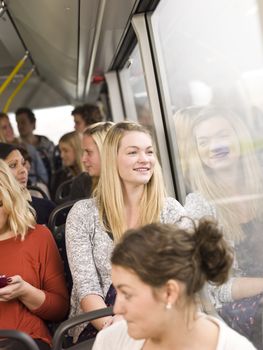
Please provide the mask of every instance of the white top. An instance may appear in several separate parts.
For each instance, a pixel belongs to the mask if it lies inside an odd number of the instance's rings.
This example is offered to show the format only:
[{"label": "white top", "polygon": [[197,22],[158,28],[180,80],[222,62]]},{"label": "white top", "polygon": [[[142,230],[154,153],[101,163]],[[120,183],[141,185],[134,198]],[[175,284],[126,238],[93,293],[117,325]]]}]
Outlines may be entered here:
[{"label": "white top", "polygon": [[[128,335],[127,330],[127,326],[126,321],[120,321],[115,323],[111,326],[105,329],[98,333],[97,337],[92,350],[142,350],[145,340],[135,340]],[[219,326],[219,337],[217,345],[216,350],[257,350],[246,338],[235,331],[226,325],[226,324],[214,317],[205,315],[209,319],[214,322]]]}]

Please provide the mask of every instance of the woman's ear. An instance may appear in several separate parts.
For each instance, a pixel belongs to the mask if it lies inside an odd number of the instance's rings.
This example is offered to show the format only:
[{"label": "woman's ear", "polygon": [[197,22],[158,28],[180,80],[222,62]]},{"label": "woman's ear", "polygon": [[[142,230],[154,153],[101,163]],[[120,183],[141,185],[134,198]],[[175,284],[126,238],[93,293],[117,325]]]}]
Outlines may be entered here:
[{"label": "woman's ear", "polygon": [[165,300],[166,308],[168,309],[175,305],[181,294],[181,292],[182,286],[180,282],[176,280],[171,279],[167,281],[164,288],[165,296]]}]

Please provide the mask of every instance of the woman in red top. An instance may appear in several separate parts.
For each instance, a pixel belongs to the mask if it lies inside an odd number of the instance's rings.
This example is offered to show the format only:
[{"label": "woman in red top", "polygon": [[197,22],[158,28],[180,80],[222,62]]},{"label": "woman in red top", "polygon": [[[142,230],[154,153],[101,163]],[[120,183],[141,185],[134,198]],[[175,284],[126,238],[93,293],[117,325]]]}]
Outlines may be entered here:
[{"label": "woman in red top", "polygon": [[[49,230],[41,225],[37,225],[30,206],[21,191],[20,187],[4,161],[0,160],[0,275],[7,275],[7,285],[0,288],[0,329],[17,329],[30,335],[37,343],[41,350],[50,349],[51,338],[45,321],[61,321],[68,313],[68,295],[63,273],[63,266],[54,240]],[[17,350],[17,345],[10,340],[1,340],[0,347],[8,345],[8,349]]]}]

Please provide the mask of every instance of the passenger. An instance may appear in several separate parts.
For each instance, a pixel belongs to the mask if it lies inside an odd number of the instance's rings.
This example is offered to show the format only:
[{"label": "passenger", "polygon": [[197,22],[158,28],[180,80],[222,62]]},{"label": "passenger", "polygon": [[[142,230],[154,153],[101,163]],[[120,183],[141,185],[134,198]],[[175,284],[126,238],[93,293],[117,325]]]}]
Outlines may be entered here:
[{"label": "passenger", "polygon": [[[184,175],[187,185],[193,192],[186,197],[186,209],[191,216],[197,218],[206,214],[215,215],[223,226],[225,236],[234,246],[236,257],[236,265],[231,279],[220,288],[209,290],[210,297],[222,318],[237,331],[251,339],[258,348],[262,350],[262,339],[258,344],[256,339],[260,339],[262,335],[262,314],[263,280],[262,276],[263,264],[262,254],[263,238],[262,232],[263,226],[263,191],[262,172],[255,154],[253,143],[248,129],[242,120],[232,111],[215,107],[207,107],[199,110],[196,114],[192,114],[189,122],[189,109],[178,111],[175,116],[175,123],[185,116],[188,130],[187,141],[186,145],[179,145],[180,156],[187,155]],[[177,134],[180,135],[181,129],[177,127]],[[182,153],[182,147],[186,148]]]},{"label": "passenger", "polygon": [[25,143],[20,139],[15,136],[13,129],[8,116],[6,113],[0,112],[0,129],[3,135],[3,138],[1,142],[5,142],[10,144],[19,145],[25,147],[30,156],[32,161],[30,170],[29,175],[29,179],[32,185],[35,185],[38,181],[42,182],[46,184],[48,183],[48,174],[44,164],[38,152],[35,147],[27,143]]},{"label": "passenger", "polygon": [[38,151],[40,155],[47,170],[49,178],[50,179],[52,173],[53,165],[53,159],[54,145],[52,141],[45,136],[41,135],[36,135],[32,132],[36,129],[36,119],[34,114],[31,109],[26,107],[22,107],[16,110],[16,119],[17,125],[21,138],[24,142],[34,146]]},{"label": "passenger", "polygon": [[104,140],[107,133],[110,127],[115,124],[111,122],[100,122],[91,125],[84,130],[82,138],[82,161],[85,171],[76,177],[73,181],[70,193],[70,199],[72,200],[76,199],[89,198],[92,191],[94,191],[97,185],[100,174],[100,157]]},{"label": "passenger", "polygon": [[[114,244],[121,238],[123,232],[129,228],[135,228],[144,224],[159,221],[167,223],[176,222],[185,212],[183,208],[175,199],[166,197],[161,169],[155,151],[151,135],[145,127],[133,122],[121,122],[111,127],[107,134],[103,145],[101,163],[101,176],[96,191],[96,197],[92,199],[81,200],[75,204],[69,213],[66,224],[66,242],[68,258],[73,280],[73,287],[71,301],[71,317],[80,313],[95,310],[113,304],[115,297],[115,290],[111,287],[110,258]],[[112,318],[105,317],[92,322],[94,329],[90,323],[80,336],[78,341],[95,336],[97,330],[101,330],[106,322],[113,322]],[[75,342],[83,328],[78,327],[73,334]]]},{"label": "passenger", "polygon": [[[70,132],[65,134],[60,138],[59,143],[59,147],[61,155],[63,167],[54,174],[53,177],[51,187],[51,196],[54,200],[55,198],[56,191],[60,184],[64,182],[73,178],[81,173],[83,169],[83,166],[81,160],[81,140],[76,132]],[[69,189],[67,194],[68,196],[70,191]]]},{"label": "passenger", "polygon": [[[4,274],[6,278],[2,278],[0,292],[0,329],[16,329],[30,335],[36,342],[41,350],[50,350],[51,337],[45,321],[62,321],[67,314],[68,308],[68,299],[67,290],[64,279],[63,268],[59,253],[51,233],[46,227],[36,224],[32,209],[22,193],[21,188],[4,161],[0,159],[0,198],[1,202],[0,211],[0,254],[1,278]],[[20,349],[12,340],[0,340],[0,347],[7,347],[12,350]]]},{"label": "passenger", "polygon": [[[19,145],[19,150],[23,157],[25,161],[25,165],[29,174],[31,170],[32,163],[32,159],[29,154],[25,145]],[[50,199],[50,195],[48,187],[46,184],[40,181],[38,181],[34,183],[33,184],[29,178],[28,179],[27,187],[36,187],[40,188],[45,194],[47,196],[45,197]],[[37,197],[43,198],[43,195],[39,194],[38,193]],[[31,189],[30,190],[31,192]]]},{"label": "passenger", "polygon": [[175,225],[161,224],[151,224],[125,233],[121,240],[114,249],[111,259],[112,265],[112,279],[117,292],[114,308],[115,313],[123,316],[124,320],[118,322],[98,334],[92,350],[126,350],[147,349],[170,350],[175,349],[226,350],[255,349],[251,343],[218,319],[200,312],[197,294],[208,280],[218,285],[226,282],[232,263],[232,251],[226,243],[216,222],[207,219],[202,221],[194,228],[193,232],[179,228]]},{"label": "passenger", "polygon": [[77,106],[71,113],[74,118],[75,129],[77,133],[82,133],[86,127],[95,123],[100,122],[101,122],[103,118],[99,108],[97,105],[87,104],[83,104],[85,105]]},{"label": "passenger", "polygon": [[36,212],[36,220],[38,224],[43,224],[47,225],[48,223],[49,217],[51,213],[55,207],[54,203],[48,199],[38,198],[34,196],[30,196],[29,192],[26,189],[28,181],[28,170],[24,159],[22,153],[21,149],[17,146],[4,143],[0,143],[0,159],[4,160],[7,164],[11,170],[14,176],[24,190],[25,195]]}]

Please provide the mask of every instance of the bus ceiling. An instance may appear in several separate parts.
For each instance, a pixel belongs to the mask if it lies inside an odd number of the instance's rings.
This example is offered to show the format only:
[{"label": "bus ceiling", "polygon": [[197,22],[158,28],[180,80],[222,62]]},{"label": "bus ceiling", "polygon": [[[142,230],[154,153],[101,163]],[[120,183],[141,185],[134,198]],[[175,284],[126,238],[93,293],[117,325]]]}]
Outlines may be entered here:
[{"label": "bus ceiling", "polygon": [[143,11],[159,1],[117,0],[80,0],[76,1],[68,0],[26,0],[0,0],[0,86],[2,86],[18,63],[28,51],[28,58],[9,84],[2,93],[0,97],[0,109],[4,109],[7,101],[20,83],[34,67],[34,72],[19,91],[8,106],[11,111],[22,105],[26,105],[32,108],[42,108],[61,105],[81,103],[85,101],[95,101],[98,97],[102,87],[105,82],[103,78],[105,73],[111,68],[124,36],[130,26],[131,17],[137,11]]}]

